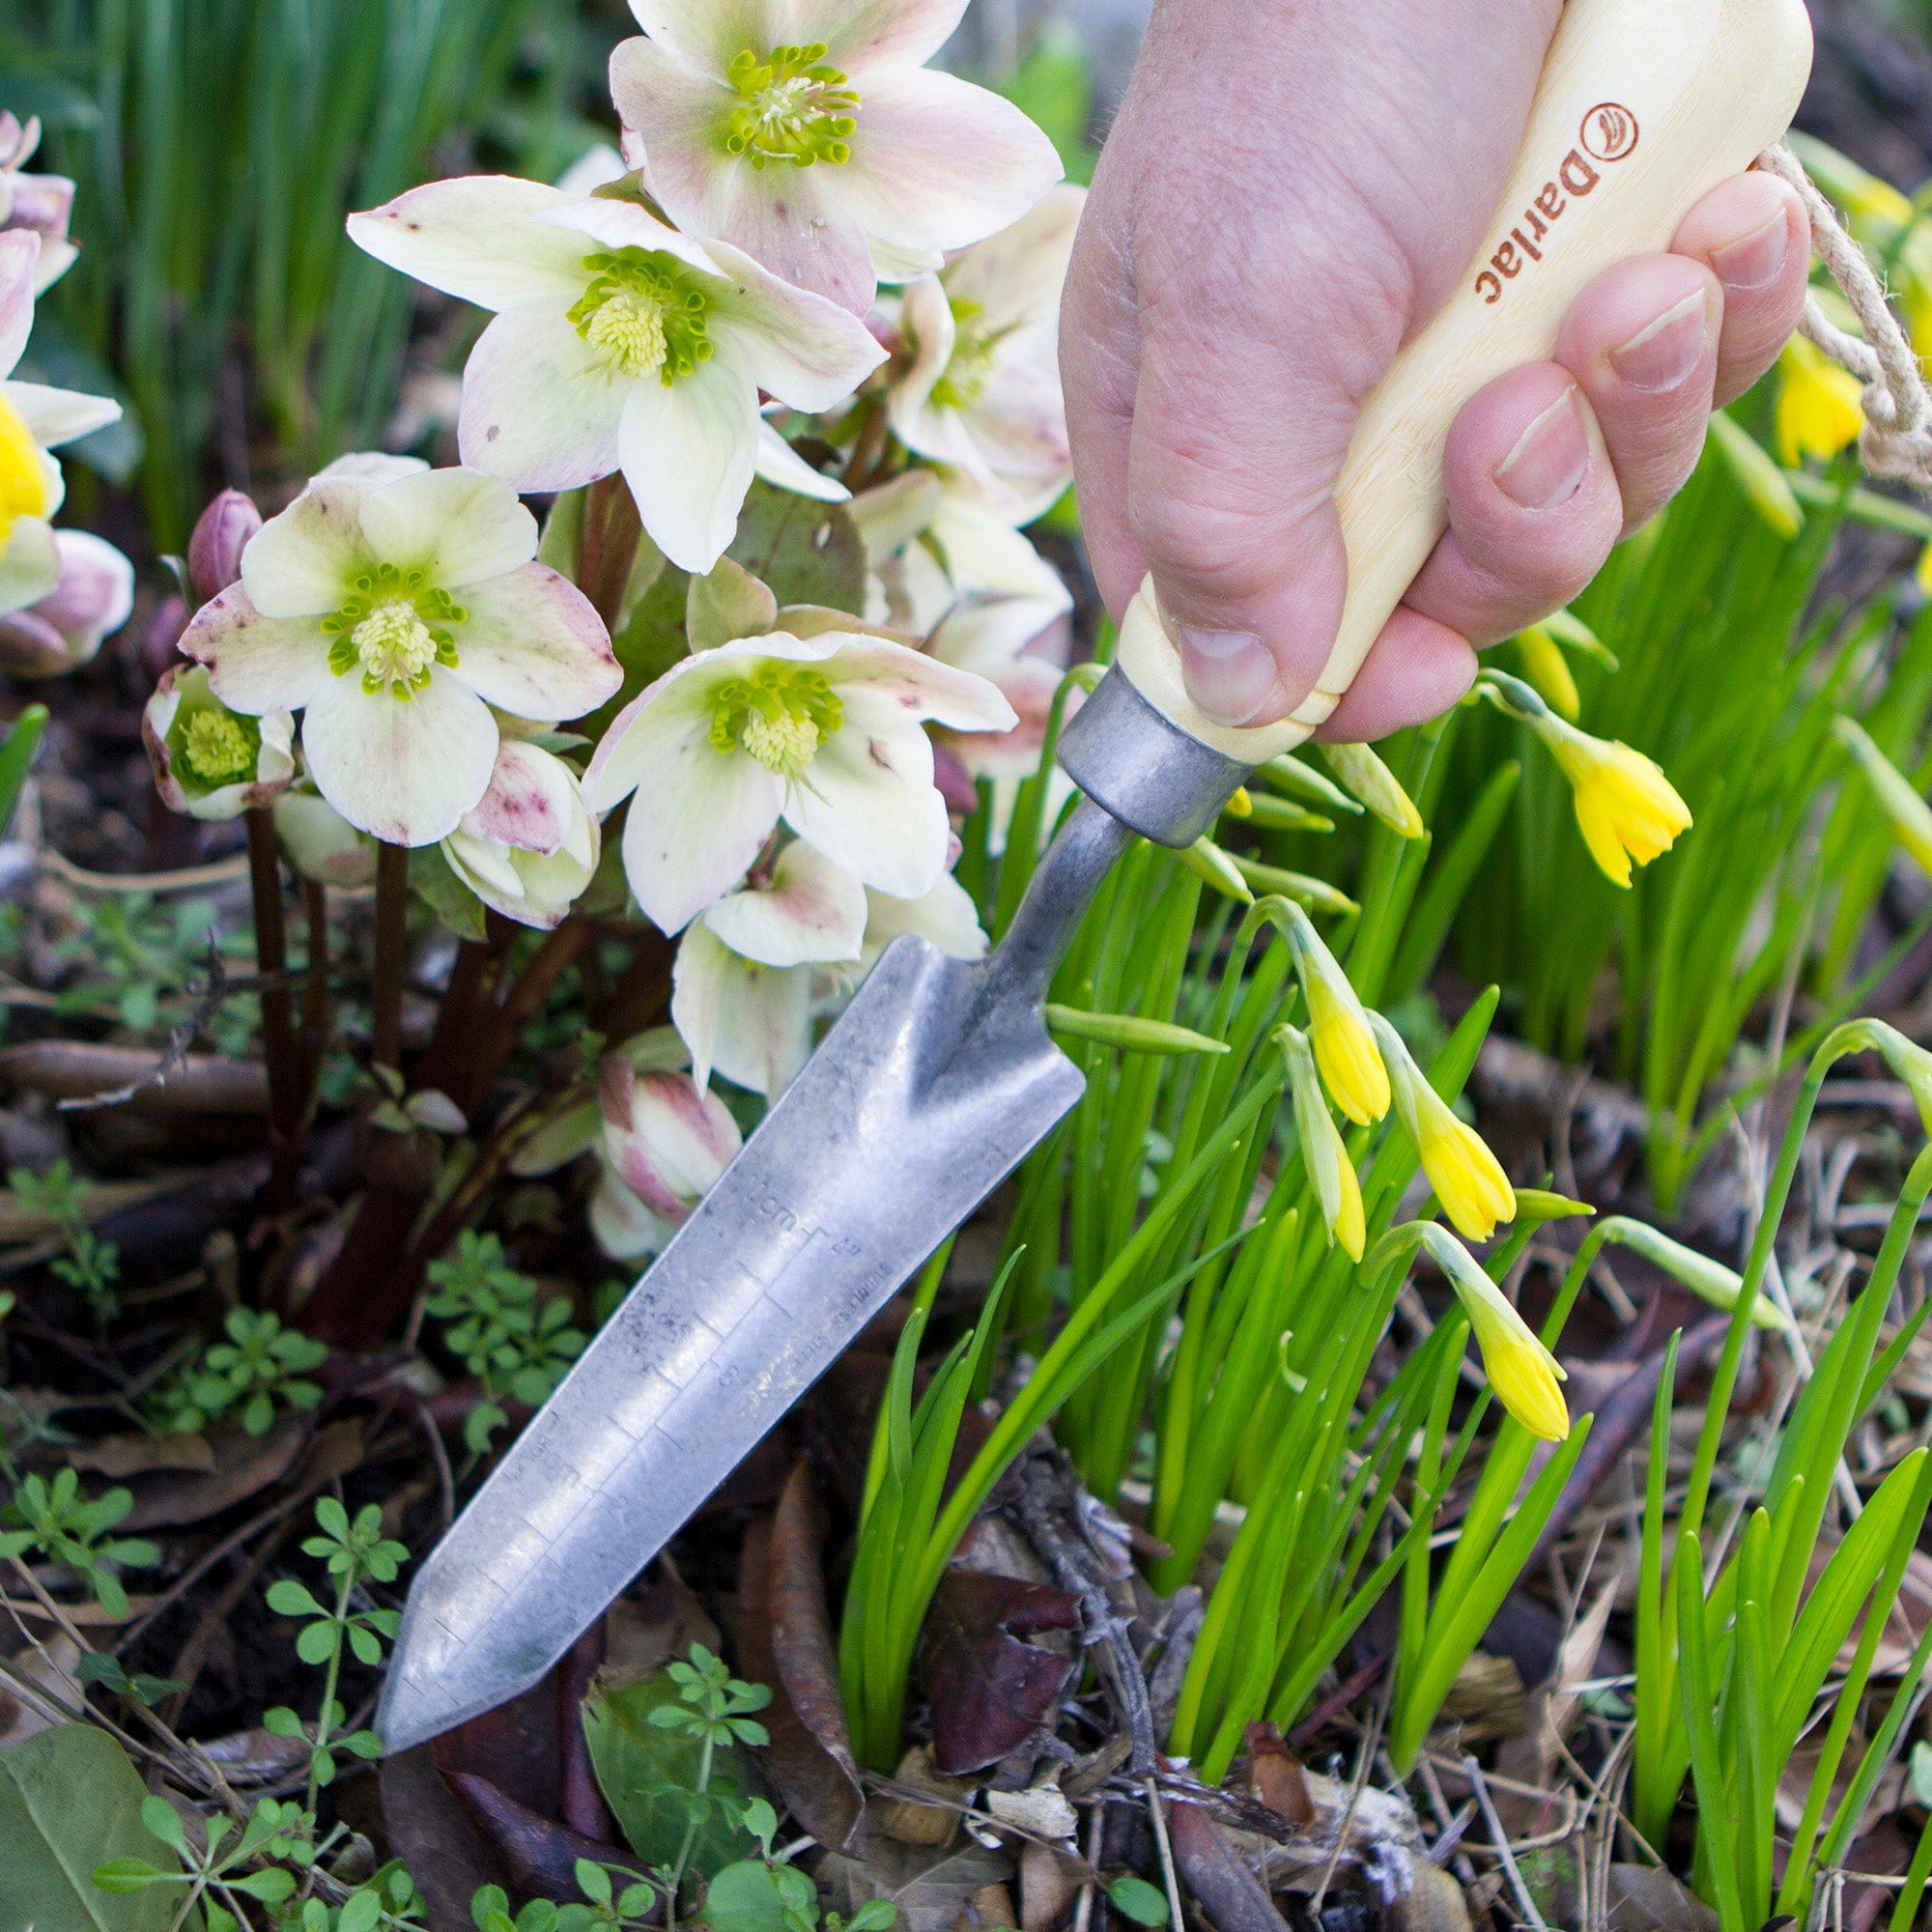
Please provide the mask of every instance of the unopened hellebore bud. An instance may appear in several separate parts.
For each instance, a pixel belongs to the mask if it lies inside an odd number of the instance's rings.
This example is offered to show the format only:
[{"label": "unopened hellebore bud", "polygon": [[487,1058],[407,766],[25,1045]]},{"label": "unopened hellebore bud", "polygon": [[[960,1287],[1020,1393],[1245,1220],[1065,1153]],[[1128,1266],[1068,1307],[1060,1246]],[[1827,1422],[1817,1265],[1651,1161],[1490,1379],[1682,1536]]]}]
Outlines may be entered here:
[{"label": "unopened hellebore bud", "polygon": [[198,597],[206,603],[240,579],[242,553],[253,536],[262,528],[264,520],[254,501],[241,490],[225,489],[211,501],[200,516],[190,537],[187,559],[191,582]]}]

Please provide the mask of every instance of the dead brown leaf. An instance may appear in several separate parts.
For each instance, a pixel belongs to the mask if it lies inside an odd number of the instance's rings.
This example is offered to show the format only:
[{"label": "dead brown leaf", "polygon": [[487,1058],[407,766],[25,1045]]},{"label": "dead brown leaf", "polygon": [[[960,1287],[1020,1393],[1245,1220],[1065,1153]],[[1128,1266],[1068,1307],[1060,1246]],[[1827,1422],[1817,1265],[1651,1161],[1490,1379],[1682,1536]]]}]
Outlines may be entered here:
[{"label": "dead brown leaf", "polygon": [[379,1774],[383,1822],[391,1850],[407,1864],[427,1904],[429,1932],[474,1932],[469,1905],[477,1888],[489,1883],[506,1884],[510,1875],[505,1863],[486,1846],[469,1814],[435,1768],[426,1746],[383,1759]]},{"label": "dead brown leaf", "polygon": [[1024,1641],[1031,1634],[1077,1628],[1079,1601],[1065,1591],[978,1572],[949,1569],[935,1593],[921,1639],[921,1665],[931,1707],[933,1759],[939,1770],[954,1776],[985,1768],[1013,1752],[1050,1716],[1078,1666],[1073,1659]]},{"label": "dead brown leaf", "polygon": [[65,1451],[63,1459],[80,1471],[97,1473],[118,1482],[136,1475],[163,1471],[206,1472],[214,1466],[214,1453],[205,1435],[181,1432],[161,1438],[131,1431],[72,1446]]},{"label": "dead brown leaf", "polygon": [[831,1906],[848,1918],[874,1897],[891,1900],[899,1910],[895,1932],[950,1932],[970,1900],[987,1885],[1003,1883],[1013,1870],[1011,1859],[968,1839],[952,1849],[929,1849],[895,1844],[882,1836],[872,1836],[865,1859],[839,1852],[829,1853],[817,1870],[821,1889],[829,1889]]},{"label": "dead brown leaf", "polygon": [[1297,1828],[1306,1828],[1314,1821],[1315,1807],[1301,1761],[1288,1747],[1275,1724],[1259,1721],[1246,1725],[1245,1742],[1249,1759],[1250,1783],[1258,1800]]},{"label": "dead brown leaf", "polygon": [[562,1903],[577,1902],[582,1897],[574,1872],[578,1861],[583,1859],[626,1875],[619,1884],[645,1877],[641,1860],[588,1838],[517,1802],[486,1778],[468,1773],[443,1774],[484,1836],[500,1851],[519,1892]]},{"label": "dead brown leaf", "polygon": [[1172,1801],[1166,1814],[1174,1859],[1180,1880],[1219,1932],[1288,1932],[1286,1921],[1258,1879],[1234,1849],[1209,1812],[1198,1804]]},{"label": "dead brown leaf", "polygon": [[199,1471],[163,1471],[133,1480],[134,1504],[120,1528],[127,1534],[194,1524],[216,1515],[284,1479],[298,1463],[308,1438],[308,1426],[304,1418],[289,1416],[277,1423],[264,1435],[252,1438],[237,1426],[209,1431],[210,1465]]}]

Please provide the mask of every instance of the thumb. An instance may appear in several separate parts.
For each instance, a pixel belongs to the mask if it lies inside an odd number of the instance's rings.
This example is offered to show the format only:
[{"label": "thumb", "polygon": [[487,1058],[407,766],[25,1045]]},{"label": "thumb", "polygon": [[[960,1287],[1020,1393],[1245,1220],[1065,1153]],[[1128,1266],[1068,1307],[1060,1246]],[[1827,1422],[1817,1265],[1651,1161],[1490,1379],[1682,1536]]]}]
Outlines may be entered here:
[{"label": "thumb", "polygon": [[1310,694],[1325,667],[1339,632],[1347,591],[1348,561],[1332,493],[1352,435],[1358,404],[1343,383],[1307,368],[1285,375],[1286,343],[1259,332],[1236,367],[1209,360],[1199,342],[1150,332],[1144,340],[1129,459],[1128,524],[1149,569],[1194,703],[1217,723],[1232,726],[1265,724],[1288,715]]}]

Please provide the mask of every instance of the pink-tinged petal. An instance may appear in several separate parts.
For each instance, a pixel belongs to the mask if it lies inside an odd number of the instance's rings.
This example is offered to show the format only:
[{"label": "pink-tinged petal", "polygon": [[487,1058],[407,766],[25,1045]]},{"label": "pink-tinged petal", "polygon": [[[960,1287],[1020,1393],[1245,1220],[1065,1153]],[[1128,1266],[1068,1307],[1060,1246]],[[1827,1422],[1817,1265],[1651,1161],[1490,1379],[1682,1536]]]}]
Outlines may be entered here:
[{"label": "pink-tinged petal", "polygon": [[607,1169],[590,1200],[586,1214],[594,1236],[605,1253],[615,1260],[639,1260],[659,1252],[675,1230],[654,1214]]},{"label": "pink-tinged petal", "polygon": [[[1008,733],[964,733],[949,738],[948,744],[974,778],[1021,779],[1033,776],[1037,768],[1052,702],[1060,687],[1062,672],[1052,664],[1039,658],[1019,657],[986,670],[986,674],[1012,705],[1019,723]],[[1069,695],[1067,716],[1077,707],[1078,690]]]},{"label": "pink-tinged petal", "polygon": [[695,71],[723,76],[734,55],[747,47],[762,54],[790,38],[788,0],[631,0],[631,11],[644,31]]},{"label": "pink-tinged petal", "polygon": [[889,411],[894,429],[905,441],[908,429],[916,429],[923,414],[927,412],[931,393],[951,360],[956,345],[957,325],[944,285],[935,273],[908,283],[901,298],[899,332],[902,342],[910,346],[912,357],[901,372],[895,371],[889,396]]},{"label": "pink-tinged petal", "polygon": [[433,468],[425,459],[381,451],[353,451],[336,458],[311,478],[309,488],[324,482],[346,482],[359,486],[364,496],[379,486],[405,476],[421,474]]},{"label": "pink-tinged petal", "polygon": [[593,251],[612,251],[633,247],[648,252],[667,252],[701,275],[718,276],[722,272],[703,243],[668,225],[639,200],[595,195],[560,205],[546,216],[547,221],[583,239],[581,244]]},{"label": "pink-tinged petal", "polygon": [[977,304],[983,326],[995,333],[1015,327],[1041,327],[1053,334],[1076,232],[1085,205],[1086,189],[1064,183],[1047,193],[1023,217],[959,255],[946,271],[946,283],[952,296]]},{"label": "pink-tinged petal", "polygon": [[759,478],[775,487],[820,501],[844,502],[850,499],[850,490],[836,476],[819,471],[807,463],[769,422],[760,421],[755,469]]},{"label": "pink-tinged petal", "polygon": [[954,730],[1007,730],[1016,722],[1011,706],[983,677],[943,663],[926,654],[885,639],[840,636],[838,665],[829,673],[843,697],[882,708],[890,704],[913,719],[927,719]]},{"label": "pink-tinged petal", "polygon": [[745,250],[722,241],[711,244],[711,252],[737,286],[718,301],[721,325],[727,316],[734,355],[741,355],[759,387],[794,408],[818,413],[842,402],[886,357],[886,352],[859,316],[835,300],[780,278]]},{"label": "pink-tinged petal", "polygon": [[694,925],[681,942],[673,972],[672,1018],[694,1054],[695,1075],[706,1081],[714,1070],[746,1089],[776,1098],[803,1067],[810,1048],[810,967],[770,968],[741,959],[702,923]]},{"label": "pink-tinged petal", "polygon": [[535,519],[503,479],[466,469],[444,469],[401,476],[369,494],[360,506],[361,528],[376,557],[402,568],[421,568],[429,584],[451,590],[517,570],[536,557],[540,533]]},{"label": "pink-tinged petal", "polygon": [[341,610],[356,576],[366,568],[371,554],[359,522],[359,507],[371,490],[360,480],[345,479],[312,483],[289,507],[264,525],[243,550],[241,582],[256,611],[270,618],[319,617]]},{"label": "pink-tinged petal", "polygon": [[611,95],[624,128],[626,156],[640,169],[645,185],[662,207],[695,235],[713,236],[726,231],[738,161],[722,148],[722,124],[739,99],[716,72],[697,72],[656,41],[636,37],[617,43],[609,62]]},{"label": "pink-tinged petal", "polygon": [[552,492],[577,488],[613,472],[618,466],[618,427],[627,396],[635,384],[588,346],[562,311],[532,307],[499,315],[484,329],[466,365],[459,417],[459,448],[465,465],[506,480],[519,490]]},{"label": "pink-tinged petal", "polygon": [[879,67],[921,67],[944,46],[964,15],[967,0],[791,0],[790,41],[795,43],[825,43],[829,63],[855,78],[863,100],[870,71]]},{"label": "pink-tinged petal", "polygon": [[627,815],[622,850],[627,878],[642,911],[664,931],[673,934],[727,892],[749,869],[778,820],[782,791],[777,777],[743,753],[720,753],[710,745],[707,723],[703,720],[660,731],[641,720],[633,729],[625,765],[637,774],[638,790]]},{"label": "pink-tinged petal", "polygon": [[1014,527],[996,503],[959,489],[946,491],[930,522],[930,533],[945,560],[949,576],[960,592],[979,592],[1049,604],[1059,611],[1070,610],[1074,601],[1058,570],[1041,556],[1022,531]]},{"label": "pink-tinged petal", "polygon": [[312,617],[269,618],[251,601],[243,584],[232,585],[199,611],[178,640],[182,653],[207,666],[215,694],[233,710],[254,716],[303,709],[332,679],[327,664],[329,643]]},{"label": "pink-tinged petal", "polygon": [[618,434],[622,468],[645,530],[672,563],[696,575],[708,574],[734,538],[740,512],[755,469],[760,421],[755,385],[727,351],[723,351],[668,385],[656,380],[634,384]]},{"label": "pink-tinged petal", "polygon": [[612,697],[623,678],[602,620],[582,590],[549,567],[530,562],[503,576],[469,585],[461,594],[466,619],[454,629],[458,661],[455,673],[491,704],[519,717],[550,721],[579,718]]},{"label": "pink-tinged petal", "polygon": [[[21,675],[49,675],[70,670],[93,658],[104,638],[122,627],[132,612],[135,585],[133,566],[117,548],[88,531],[59,530],[53,535],[59,561],[59,582],[20,619],[31,618],[57,645],[57,659],[49,659],[43,649],[27,648],[29,633],[17,633],[8,665]],[[44,637],[34,639],[36,644],[44,644]]]},{"label": "pink-tinged petal", "polygon": [[0,611],[0,668],[18,677],[34,679],[66,674],[87,659],[75,654],[63,633],[31,608]]},{"label": "pink-tinged petal", "polygon": [[846,688],[844,724],[819,750],[810,768],[810,787],[792,786],[784,801],[784,817],[800,837],[870,886],[898,896],[919,896],[931,889],[945,868],[950,827],[944,801],[933,783],[932,746],[923,729],[890,700]]},{"label": "pink-tinged petal", "polygon": [[1071,453],[1057,362],[1011,361],[995,368],[977,406],[962,418],[989,468],[1003,479],[1042,479],[1065,475],[1070,470]]},{"label": "pink-tinged petal", "polygon": [[43,246],[41,236],[29,229],[0,231],[0,379],[10,375],[24,350],[33,326],[36,268]]},{"label": "pink-tinged petal", "polygon": [[1065,621],[1065,608],[1060,604],[1021,597],[974,598],[958,601],[928,639],[924,650],[938,661],[999,683],[1003,673],[1020,654]]},{"label": "pink-tinged petal", "polygon": [[703,923],[738,954],[762,965],[779,968],[857,960],[865,931],[867,913],[865,889],[857,877],[802,840],[788,846],[778,856],[769,885],[752,885],[722,899],[703,916]]},{"label": "pink-tinged petal", "polygon": [[868,916],[864,953],[868,964],[894,939],[907,933],[917,934],[952,957],[970,960],[985,956],[989,943],[971,896],[951,873],[944,874],[928,894],[915,899],[898,898],[877,892],[867,893]]},{"label": "pink-tinged petal", "polygon": [[5,385],[7,399],[43,448],[59,447],[121,419],[123,407],[114,400],[32,383],[8,381]]},{"label": "pink-tinged petal", "polygon": [[437,666],[428,686],[402,701],[386,693],[366,694],[356,673],[329,677],[309,703],[302,723],[301,741],[310,775],[320,791],[351,824],[385,842],[412,847],[434,843],[453,833],[488,788],[498,746],[497,725],[487,705],[449,672]]},{"label": "pink-tinged petal", "polygon": [[[724,1102],[700,1089],[689,1074],[658,1072],[638,1075],[632,1098],[633,1135],[641,1146],[659,1181],[686,1212],[714,1186],[743,1144],[740,1133]],[[650,1196],[639,1189],[640,1196],[651,1206]]]},{"label": "pink-tinged petal", "polygon": [[464,819],[463,832],[534,853],[553,853],[562,846],[572,828],[576,786],[561,760],[532,744],[506,738],[500,741],[489,785],[479,805]]},{"label": "pink-tinged petal", "polygon": [[582,264],[585,249],[569,236],[548,228],[536,218],[568,199],[558,188],[511,177],[485,175],[444,180],[412,189],[376,210],[348,216],[349,238],[373,257],[419,281],[482,307],[501,311],[537,303],[567,307],[582,295],[590,276]]}]

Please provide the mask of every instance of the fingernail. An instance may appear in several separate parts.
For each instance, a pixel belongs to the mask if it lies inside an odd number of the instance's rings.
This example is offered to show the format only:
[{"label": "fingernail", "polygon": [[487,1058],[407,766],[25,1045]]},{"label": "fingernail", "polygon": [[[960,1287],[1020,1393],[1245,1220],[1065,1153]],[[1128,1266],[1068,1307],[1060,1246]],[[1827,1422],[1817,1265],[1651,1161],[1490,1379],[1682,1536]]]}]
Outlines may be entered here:
[{"label": "fingernail", "polygon": [[1675,305],[1611,353],[1608,359],[1626,384],[1641,392],[1656,393],[1675,388],[1697,369],[1710,346],[1711,323],[1706,294],[1702,290]]},{"label": "fingernail", "polygon": [[1790,242],[1789,225],[1782,208],[1777,213],[1746,235],[1712,249],[1710,259],[1717,273],[1728,289],[1746,292],[1760,290],[1772,284],[1782,271],[1789,255]]},{"label": "fingernail", "polygon": [[1275,658],[1255,635],[1243,632],[1213,631],[1181,624],[1177,632],[1185,686],[1196,706],[1221,725],[1239,726],[1253,720],[1279,688]]},{"label": "fingernail", "polygon": [[1513,448],[1492,472],[1497,486],[1521,508],[1536,511],[1550,510],[1568,501],[1581,485],[1589,465],[1591,447],[1580,412],[1578,393],[1574,385],[1567,385],[1562,395],[1528,424]]}]

